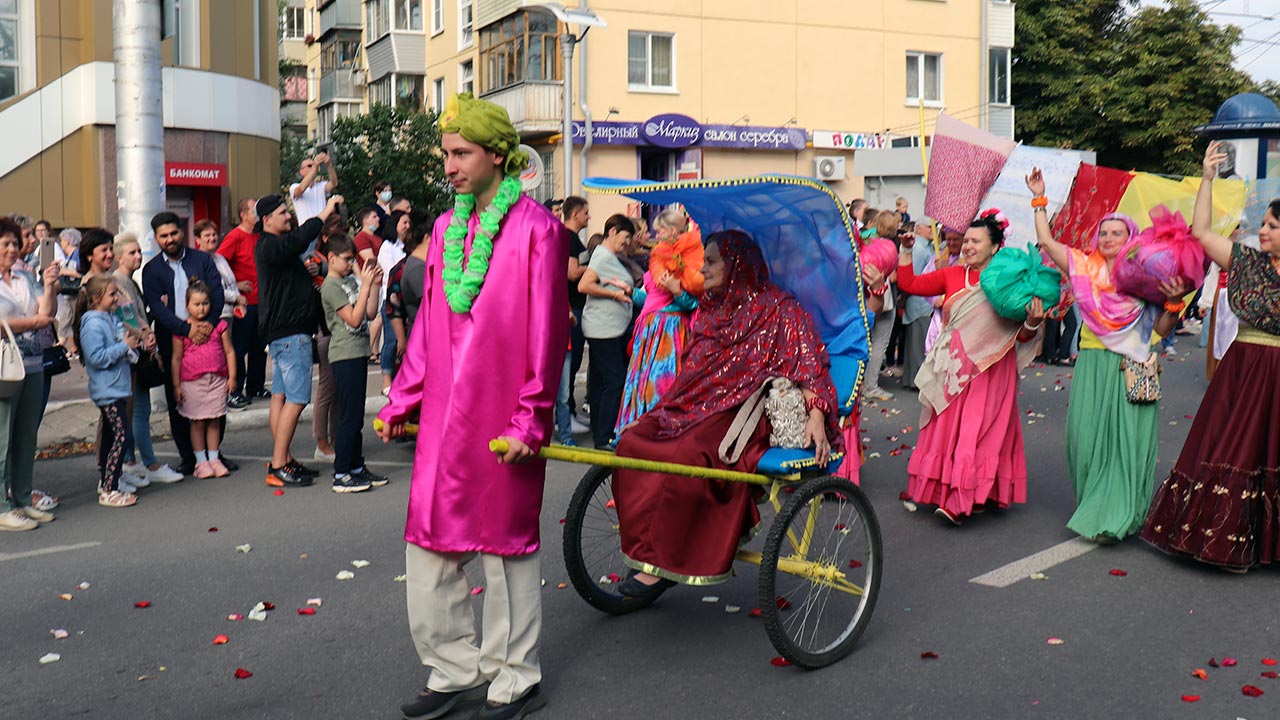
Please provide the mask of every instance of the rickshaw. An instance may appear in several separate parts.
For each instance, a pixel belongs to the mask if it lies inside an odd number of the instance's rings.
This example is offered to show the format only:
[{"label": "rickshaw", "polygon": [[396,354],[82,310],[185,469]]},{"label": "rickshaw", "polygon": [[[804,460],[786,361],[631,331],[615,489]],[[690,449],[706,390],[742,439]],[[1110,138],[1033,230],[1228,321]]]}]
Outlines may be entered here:
[{"label": "rickshaw", "polygon": [[[811,449],[768,449],[754,473],[680,465],[652,460],[619,457],[610,452],[552,445],[540,451],[543,458],[591,465],[574,490],[564,521],[563,546],[565,566],[574,589],[591,607],[615,615],[638,611],[654,601],[623,596],[613,589],[630,572],[622,557],[618,518],[611,483],[616,468],[633,468],[699,478],[748,483],[761,487],[762,528],[770,507],[775,514],[761,545],[754,540],[740,547],[736,560],[759,566],[759,612],[772,645],[785,660],[804,668],[822,668],[847,656],[870,621],[883,573],[880,529],[872,505],[857,485],[834,475],[844,457],[837,453],[825,467],[817,464]],[[828,349],[843,422],[849,422],[867,368],[869,327],[853,223],[840,199],[822,183],[806,177],[765,175],[747,178],[653,183],[588,177],[582,184],[591,193],[619,195],[654,205],[681,203],[706,236],[720,229],[740,229],[751,235],[761,248],[773,282],[793,295],[811,315]],[[494,451],[506,450],[496,441]]]}]

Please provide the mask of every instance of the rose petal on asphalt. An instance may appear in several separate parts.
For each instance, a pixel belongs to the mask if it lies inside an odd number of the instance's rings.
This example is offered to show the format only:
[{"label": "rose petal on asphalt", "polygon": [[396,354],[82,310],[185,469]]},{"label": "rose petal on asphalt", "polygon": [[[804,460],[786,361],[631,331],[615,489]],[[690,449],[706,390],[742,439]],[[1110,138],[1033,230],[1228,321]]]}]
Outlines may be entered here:
[{"label": "rose petal on asphalt", "polygon": [[1221,667],[1216,659],[1217,658],[1211,658],[1211,660],[1207,663],[1210,667],[1215,668]]},{"label": "rose petal on asphalt", "polygon": [[562,582],[557,584],[557,589],[564,589],[568,587],[568,583]]},{"label": "rose petal on asphalt", "polygon": [[754,618],[758,618],[762,616],[762,610],[759,608],[754,608],[749,611],[748,615]]},{"label": "rose petal on asphalt", "polygon": [[1050,645],[1057,646],[1064,644],[1064,640],[1060,638],[1056,637],[1049,637],[1046,642]]},{"label": "rose petal on asphalt", "polygon": [[54,638],[59,640],[67,638],[70,634],[64,629],[51,629],[51,634]]},{"label": "rose petal on asphalt", "polygon": [[780,610],[787,610],[791,609],[792,605],[791,601],[783,597],[777,597],[775,600],[776,607]]},{"label": "rose petal on asphalt", "polygon": [[273,494],[276,496],[282,496],[285,494],[283,489],[276,489]]},{"label": "rose petal on asphalt", "polygon": [[215,645],[226,645],[229,641],[228,635],[220,634],[215,636],[213,643]]},{"label": "rose petal on asphalt", "polygon": [[1207,680],[1207,673],[1203,668],[1198,668],[1191,672],[1192,676],[1196,677],[1202,680]]},{"label": "rose petal on asphalt", "polygon": [[1277,666],[1278,661],[1272,658],[1269,657],[1261,659],[1261,663],[1266,666]]},{"label": "rose petal on asphalt", "polygon": [[1118,568],[1116,569],[1111,569],[1109,572],[1110,575],[1118,577],[1124,577],[1128,575],[1127,571]]},{"label": "rose petal on asphalt", "polygon": [[234,613],[227,616],[228,621],[240,621],[244,619],[243,615],[236,613]]},{"label": "rose petal on asphalt", "polygon": [[263,610],[267,611],[271,611],[275,609],[275,605],[273,603],[264,601],[260,604]]},{"label": "rose petal on asphalt", "polygon": [[1250,697],[1258,697],[1264,694],[1263,690],[1253,685],[1244,685],[1241,690],[1243,695]]},{"label": "rose petal on asphalt", "polygon": [[921,652],[920,656],[922,660],[938,659],[939,655],[933,651],[925,651]]},{"label": "rose petal on asphalt", "polygon": [[406,582],[408,576],[404,575],[399,575],[393,578],[393,582],[397,582],[401,583]]},{"label": "rose petal on asphalt", "polygon": [[49,653],[44,655],[39,658],[39,663],[43,665],[52,663],[56,662],[60,660],[60,655],[56,653]]},{"label": "rose petal on asphalt", "polygon": [[1221,663],[1222,667],[1232,667],[1238,664],[1236,659],[1229,657],[1224,657]]},{"label": "rose petal on asphalt", "polygon": [[208,530],[209,533],[215,533],[219,531],[220,530],[216,527],[210,527]]},{"label": "rose petal on asphalt", "polygon": [[790,661],[780,656],[776,656],[770,661],[772,666],[777,667],[785,667],[791,665]]},{"label": "rose petal on asphalt", "polygon": [[354,573],[350,571],[344,570],[337,573],[336,578],[337,580],[342,581],[349,580],[355,577]]},{"label": "rose petal on asphalt", "polygon": [[134,607],[138,609],[145,609],[150,607],[151,603],[148,601],[139,601],[134,603]]},{"label": "rose petal on asphalt", "polygon": [[862,567],[863,563],[855,559],[850,559],[848,566],[849,568],[854,569]]},{"label": "rose petal on asphalt", "polygon": [[314,607],[306,607],[297,609],[297,614],[301,616],[311,616],[315,615],[316,611]]},{"label": "rose petal on asphalt", "polygon": [[1191,703],[1198,702],[1202,697],[1198,695],[1194,695],[1184,694],[1180,696],[1183,702]]},{"label": "rose petal on asphalt", "polygon": [[69,593],[64,593],[59,595],[59,598],[65,601],[69,601],[73,599],[73,595]]},{"label": "rose petal on asphalt", "polygon": [[357,569],[361,569],[369,566],[371,562],[364,560],[356,560],[351,562],[351,565]]},{"label": "rose petal on asphalt", "polygon": [[479,586],[471,588],[470,593],[471,595],[476,596],[481,594],[484,592],[484,588],[482,586]]},{"label": "rose petal on asphalt", "polygon": [[235,679],[247,679],[252,677],[253,673],[248,670],[244,668],[237,668],[234,673]]},{"label": "rose petal on asphalt", "polygon": [[1261,673],[1262,677],[1270,679],[1280,679],[1280,673],[1273,671],[1265,671]]}]

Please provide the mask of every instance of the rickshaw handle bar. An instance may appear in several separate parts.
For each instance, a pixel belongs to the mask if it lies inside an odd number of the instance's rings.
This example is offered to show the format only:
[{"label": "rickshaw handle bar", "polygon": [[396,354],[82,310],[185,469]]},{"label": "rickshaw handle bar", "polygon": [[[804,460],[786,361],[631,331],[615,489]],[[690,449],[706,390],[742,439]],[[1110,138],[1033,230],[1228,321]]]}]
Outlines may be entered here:
[{"label": "rickshaw handle bar", "polygon": [[[548,460],[555,460],[579,464],[596,465],[692,477],[770,486],[776,479],[764,475],[714,468],[708,468],[619,456],[611,452],[597,449],[575,448],[553,445],[541,448],[537,457]],[[490,451],[501,454],[510,450],[507,441],[495,438],[488,443]]]}]

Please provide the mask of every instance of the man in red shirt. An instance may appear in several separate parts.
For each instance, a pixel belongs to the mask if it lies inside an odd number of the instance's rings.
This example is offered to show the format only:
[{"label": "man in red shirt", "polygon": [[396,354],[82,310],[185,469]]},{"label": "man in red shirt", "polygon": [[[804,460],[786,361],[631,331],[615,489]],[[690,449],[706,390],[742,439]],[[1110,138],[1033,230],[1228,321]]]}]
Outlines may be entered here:
[{"label": "man in red shirt", "polygon": [[236,355],[238,385],[228,399],[228,406],[237,410],[248,406],[253,398],[270,398],[270,394],[264,389],[266,362],[265,344],[259,336],[258,321],[258,281],[255,251],[259,236],[253,229],[257,219],[254,198],[243,198],[238,205],[240,223],[225,236],[217,252],[226,258],[236,279],[238,288],[247,301],[244,317],[235,319],[232,328],[232,337]]},{"label": "man in red shirt", "polygon": [[356,249],[360,267],[370,262],[376,263],[382,242],[382,238],[378,233],[382,220],[380,215],[373,205],[361,210],[356,217],[360,229],[353,239]]}]

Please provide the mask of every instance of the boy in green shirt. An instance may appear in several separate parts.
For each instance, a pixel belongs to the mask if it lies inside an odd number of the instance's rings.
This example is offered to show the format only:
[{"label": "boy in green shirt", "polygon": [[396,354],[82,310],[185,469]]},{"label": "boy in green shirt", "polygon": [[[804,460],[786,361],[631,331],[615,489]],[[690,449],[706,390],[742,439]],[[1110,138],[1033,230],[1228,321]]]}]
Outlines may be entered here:
[{"label": "boy in green shirt", "polygon": [[369,321],[378,315],[378,289],[381,283],[381,271],[376,263],[366,263],[360,271],[358,282],[355,274],[355,245],[348,235],[341,233],[330,237],[326,244],[329,270],[321,288],[324,319],[332,335],[328,353],[337,388],[338,429],[335,441],[334,479],[332,488],[335,493],[361,492],[390,482],[387,478],[371,472],[365,466],[362,435],[365,404],[369,339]]}]

